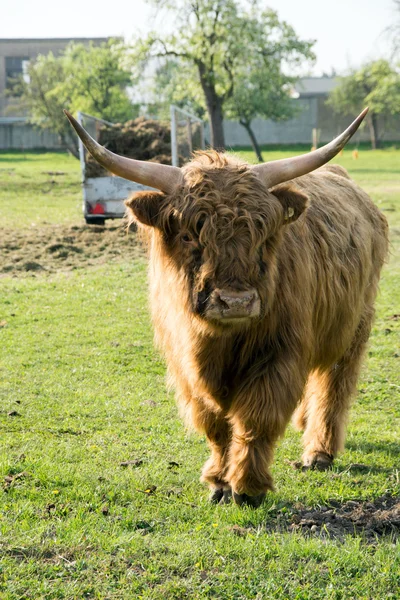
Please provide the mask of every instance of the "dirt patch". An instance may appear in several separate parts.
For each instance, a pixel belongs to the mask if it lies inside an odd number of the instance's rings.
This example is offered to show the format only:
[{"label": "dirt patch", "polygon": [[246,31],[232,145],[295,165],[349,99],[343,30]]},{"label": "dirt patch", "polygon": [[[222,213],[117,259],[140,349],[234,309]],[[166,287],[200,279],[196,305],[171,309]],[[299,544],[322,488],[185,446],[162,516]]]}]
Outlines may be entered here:
[{"label": "dirt patch", "polygon": [[292,532],[299,532],[307,536],[316,536],[322,538],[332,538],[342,540],[348,535],[362,537],[366,543],[372,543],[382,536],[390,536],[395,540],[400,539],[400,497],[385,495],[371,502],[365,501],[349,501],[342,503],[332,500],[325,506],[313,509],[300,506],[296,508],[292,506],[289,510],[281,511],[266,524],[267,531]]},{"label": "dirt patch", "polygon": [[52,226],[34,227],[18,230],[0,229],[0,275],[34,275],[40,273],[53,273],[57,271],[64,271],[106,263],[124,261],[136,258],[143,253],[135,232],[126,232],[122,223],[117,225],[95,226],[82,225],[78,226]]},{"label": "dirt patch", "polygon": [[[76,561],[83,557],[85,557],[87,553],[92,551],[93,547],[90,546],[86,547],[77,547],[73,549],[54,546],[48,547],[29,546],[25,547],[9,548],[4,544],[0,546],[0,550],[5,557],[7,555],[19,561],[28,561],[33,559],[36,561],[42,561],[51,564],[57,564],[67,563],[71,565],[74,565]],[[53,532],[49,530],[46,537],[51,539]]]}]

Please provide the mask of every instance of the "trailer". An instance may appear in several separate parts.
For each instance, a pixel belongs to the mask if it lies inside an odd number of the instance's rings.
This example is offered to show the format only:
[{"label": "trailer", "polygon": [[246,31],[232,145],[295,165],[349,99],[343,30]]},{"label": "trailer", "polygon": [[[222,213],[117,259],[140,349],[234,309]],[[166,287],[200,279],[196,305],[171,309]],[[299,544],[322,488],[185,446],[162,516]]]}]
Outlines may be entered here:
[{"label": "trailer", "polygon": [[[86,224],[104,225],[106,219],[118,219],[123,218],[125,211],[124,201],[132,192],[147,189],[152,189],[137,183],[129,181],[117,176],[111,175],[96,177],[90,177],[86,162],[87,152],[81,140],[79,138],[79,151],[82,179],[83,203],[83,213]],[[94,139],[98,140],[100,129],[102,125],[112,125],[112,123],[84,113],[79,111],[77,118],[78,122],[83,126]]]},{"label": "trailer", "polygon": [[[133,192],[143,190],[152,190],[154,189],[110,174],[95,177],[91,176],[87,163],[87,151],[79,138],[79,151],[82,179],[83,201],[83,215],[87,224],[104,225],[106,219],[118,219],[123,218],[125,211],[124,200]],[[205,147],[204,130],[204,123],[201,119],[174,106],[171,106],[171,147],[172,165],[181,166],[190,156],[193,150]],[[113,123],[79,111],[77,118],[78,121],[97,142],[102,125],[112,126]]]}]

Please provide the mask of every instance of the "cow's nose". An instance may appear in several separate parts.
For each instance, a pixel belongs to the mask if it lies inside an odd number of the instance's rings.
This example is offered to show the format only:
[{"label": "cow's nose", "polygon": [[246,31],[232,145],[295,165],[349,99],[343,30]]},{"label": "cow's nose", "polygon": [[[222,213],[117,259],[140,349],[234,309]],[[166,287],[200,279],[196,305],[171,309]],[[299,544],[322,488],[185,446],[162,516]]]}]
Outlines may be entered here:
[{"label": "cow's nose", "polygon": [[255,290],[242,292],[235,292],[224,290],[216,290],[216,300],[219,306],[224,309],[235,309],[239,308],[247,309],[254,301],[256,297]]},{"label": "cow's nose", "polygon": [[219,310],[221,318],[228,318],[226,319],[251,317],[258,316],[260,308],[258,292],[254,289],[250,289],[243,291],[235,291],[228,289],[216,289],[213,294],[214,306]]}]

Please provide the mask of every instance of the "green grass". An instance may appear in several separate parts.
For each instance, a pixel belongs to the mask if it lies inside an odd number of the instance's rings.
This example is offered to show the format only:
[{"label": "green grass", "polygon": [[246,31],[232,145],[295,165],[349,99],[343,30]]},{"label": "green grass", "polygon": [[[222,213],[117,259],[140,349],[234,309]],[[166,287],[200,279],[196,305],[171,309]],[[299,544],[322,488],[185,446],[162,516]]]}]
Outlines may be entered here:
[{"label": "green grass", "polygon": [[80,168],[79,161],[70,155],[59,152],[38,153],[6,152],[2,151],[0,155],[0,228],[11,228],[42,225],[47,224],[66,224],[79,220],[82,213],[82,195],[80,181]]},{"label": "green grass", "polygon": [[[349,426],[346,447],[332,472],[296,472],[286,461],[300,457],[300,436],[289,427],[277,451],[273,469],[277,490],[259,510],[208,506],[206,490],[198,483],[199,471],[208,453],[204,438],[185,432],[172,397],[164,388],[165,366],[153,346],[146,297],[146,267],[144,259],[56,274],[1,278],[0,305],[0,476],[4,483],[0,498],[0,599],[98,598],[103,599],[296,599],[373,599],[400,598],[400,556],[398,544],[386,536],[369,545],[361,534],[341,540],[317,538],[279,531],[279,519],[301,503],[315,508],[332,500],[374,500],[383,494],[400,495],[400,406],[399,402],[400,322],[389,318],[400,312],[399,269],[400,223],[400,151],[360,152],[359,160],[353,160],[349,151],[338,159],[385,212],[392,226],[392,257],[384,272],[372,339]],[[22,227],[32,224],[80,222],[79,163],[63,154],[0,155],[14,175],[1,170],[0,229]],[[43,196],[44,171],[66,171],[66,176],[55,176],[57,191]],[[288,155],[287,151],[265,153],[266,160]],[[140,458],[141,464],[122,467],[121,462]],[[234,525],[246,528],[243,536],[236,535]],[[348,467],[356,462],[367,467],[358,471]],[[22,472],[18,479],[5,479]],[[156,485],[156,493],[145,492]]]}]

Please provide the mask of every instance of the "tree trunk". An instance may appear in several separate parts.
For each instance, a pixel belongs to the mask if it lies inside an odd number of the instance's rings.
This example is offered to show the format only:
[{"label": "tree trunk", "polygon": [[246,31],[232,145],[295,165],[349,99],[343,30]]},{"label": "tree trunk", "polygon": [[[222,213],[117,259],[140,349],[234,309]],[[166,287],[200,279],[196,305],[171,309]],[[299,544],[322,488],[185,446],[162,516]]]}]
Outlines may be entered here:
[{"label": "tree trunk", "polygon": [[378,118],[376,114],[372,112],[369,122],[371,141],[371,146],[374,150],[378,148],[379,146],[378,122]]},{"label": "tree trunk", "polygon": [[59,132],[59,137],[61,142],[67,149],[75,158],[80,159],[79,150],[79,146],[75,139],[72,139],[69,135],[65,135],[63,132]]},{"label": "tree trunk", "polygon": [[200,81],[205,97],[210,124],[210,146],[219,151],[225,151],[225,142],[223,124],[223,100],[216,92],[214,83],[209,81],[207,69],[204,63],[199,62],[197,66],[199,71]]},{"label": "tree trunk", "polygon": [[209,116],[210,122],[210,143],[213,148],[219,151],[225,151],[225,143],[223,123],[223,118],[222,105],[218,98],[216,102],[211,106],[207,105],[207,111]]},{"label": "tree trunk", "polygon": [[256,138],[251,126],[251,121],[247,121],[240,119],[240,123],[246,130],[247,131],[251,141],[251,144],[256,155],[258,162],[262,163],[264,160],[261,151],[261,149]]}]

